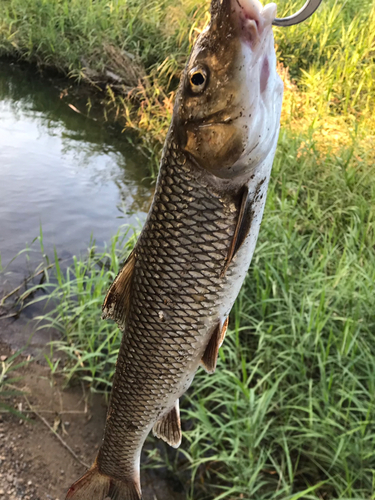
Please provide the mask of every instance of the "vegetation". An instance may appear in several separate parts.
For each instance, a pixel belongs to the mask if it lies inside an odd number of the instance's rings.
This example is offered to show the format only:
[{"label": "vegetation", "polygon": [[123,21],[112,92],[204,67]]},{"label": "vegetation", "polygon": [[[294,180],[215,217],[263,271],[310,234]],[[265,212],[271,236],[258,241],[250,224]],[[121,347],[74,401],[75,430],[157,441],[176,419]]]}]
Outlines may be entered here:
[{"label": "vegetation", "polygon": [[[171,116],[174,93],[190,47],[197,34],[208,22],[209,0],[150,0],[146,10],[139,0],[2,0],[0,7],[0,55],[10,55],[53,68],[80,81],[92,84],[105,104],[105,114],[121,119],[125,126],[139,130],[148,149],[156,158],[160,151]],[[359,10],[357,0],[347,0],[344,5],[336,0],[326,0],[309,22],[286,29],[275,29],[279,60],[298,84],[298,93],[295,87],[284,112],[285,123],[305,132],[313,125],[315,130],[327,122],[327,116],[336,117],[329,125],[329,134],[343,128],[350,131],[358,129],[358,121],[368,120],[374,111],[375,73],[374,53],[375,47],[375,7],[372,0],[364,0]],[[280,15],[286,15],[297,10],[301,3],[296,0],[279,0]],[[289,79],[285,74],[289,93]],[[338,121],[337,112],[343,118]]]},{"label": "vegetation", "polygon": [[[259,241],[247,279],[232,313],[229,333],[222,348],[216,373],[211,376],[199,371],[182,411],[185,432],[182,450],[184,460],[177,454],[168,462],[177,474],[182,474],[184,467],[191,467],[195,483],[187,498],[269,499],[325,498],[372,498],[375,458],[373,453],[375,429],[375,363],[373,298],[375,290],[375,201],[374,166],[368,166],[369,156],[355,144],[336,153],[322,153],[311,143],[284,132],[280,140]],[[56,260],[57,270],[44,287],[56,307],[43,317],[44,326],[52,325],[62,331],[63,339],[54,347],[66,352],[70,361],[64,369],[70,379],[75,374],[89,382],[94,390],[108,390],[120,342],[119,331],[112,323],[99,321],[100,307],[107,288],[136,239],[125,232],[124,236],[116,235],[105,252],[97,252],[93,246],[86,259],[78,260],[63,275]],[[159,466],[168,457],[152,452],[152,463]]]},{"label": "vegetation", "polygon": [[[181,452],[160,454],[156,447],[150,455],[151,465],[167,464],[184,480],[184,468],[190,470],[194,480],[186,498],[193,499],[295,500],[302,499],[374,499],[375,469],[375,318],[373,305],[375,292],[375,167],[374,156],[375,8],[372,1],[360,3],[350,0],[344,4],[327,0],[309,23],[276,32],[279,58],[286,88],[281,132],[260,236],[248,276],[232,312],[229,329],[214,376],[199,371],[182,408],[184,438]],[[207,23],[207,3],[189,0],[151,2],[145,10],[140,0],[79,0],[3,0],[0,7],[0,51],[52,66],[76,78],[93,82],[110,81],[107,70],[125,78],[108,53],[132,54],[137,83],[119,81],[101,91],[108,105],[128,125],[140,131],[151,151],[157,151],[163,141],[178,77],[195,33]],[[105,293],[136,238],[126,230],[116,236],[103,252],[93,246],[86,258],[77,259],[63,272],[55,255],[56,270],[43,285],[44,293],[33,300],[47,300],[50,309],[40,326],[51,324],[62,332],[62,340],[54,346],[68,354],[67,375],[85,379],[94,390],[108,391],[120,342],[119,331],[112,323],[99,321],[100,307]],[[283,2],[280,13],[296,10],[296,3]]]},{"label": "vegetation", "polygon": [[[19,298],[20,303],[42,289],[44,293],[28,303],[46,302],[46,308],[51,311],[36,319],[41,321],[41,328],[53,328],[62,333],[62,341],[53,343],[53,348],[66,353],[70,362],[64,369],[69,381],[72,376],[78,376],[89,383],[92,389],[98,391],[110,391],[120,342],[120,331],[110,321],[100,321],[100,313],[104,296],[109,286],[120,270],[123,263],[133,247],[136,240],[136,233],[126,228],[112,238],[110,246],[101,251],[96,250],[95,243],[91,242],[87,258],[73,258],[73,263],[63,271],[56,253],[52,264],[47,256],[44,269],[46,283],[29,288]],[[53,367],[53,350],[48,358],[49,366]],[[48,268],[53,264],[55,272],[49,273]],[[39,239],[43,239],[42,232]]]},{"label": "vegetation", "polygon": [[12,402],[16,396],[23,395],[14,385],[20,380],[21,376],[15,376],[14,373],[25,365],[28,362],[24,360],[20,360],[22,351],[18,351],[10,356],[3,355],[1,356],[0,365],[0,413],[7,412],[11,413],[21,418],[25,418],[23,414],[14,408]]}]

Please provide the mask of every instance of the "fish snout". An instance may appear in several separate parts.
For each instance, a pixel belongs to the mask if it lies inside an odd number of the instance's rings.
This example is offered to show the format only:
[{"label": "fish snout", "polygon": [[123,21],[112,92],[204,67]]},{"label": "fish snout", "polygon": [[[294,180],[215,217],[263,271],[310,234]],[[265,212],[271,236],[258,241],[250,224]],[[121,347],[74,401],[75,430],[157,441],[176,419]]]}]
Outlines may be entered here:
[{"label": "fish snout", "polygon": [[233,12],[238,19],[240,29],[241,37],[252,46],[256,45],[261,39],[265,31],[269,31],[276,16],[277,7],[275,3],[271,3],[263,7],[259,0],[232,0]]}]

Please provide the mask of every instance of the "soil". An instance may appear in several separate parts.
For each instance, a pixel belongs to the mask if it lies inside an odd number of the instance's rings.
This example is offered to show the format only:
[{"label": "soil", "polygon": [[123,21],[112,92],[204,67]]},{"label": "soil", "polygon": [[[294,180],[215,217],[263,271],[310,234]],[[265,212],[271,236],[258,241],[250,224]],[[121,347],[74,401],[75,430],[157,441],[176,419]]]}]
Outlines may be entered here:
[{"label": "soil", "polygon": [[[98,450],[102,436],[106,413],[106,402],[102,396],[90,394],[83,385],[64,389],[64,381],[60,378],[52,375],[51,370],[35,361],[31,360],[15,374],[20,377],[16,387],[25,394],[11,399],[8,403],[21,411],[29,420],[24,420],[13,414],[0,412],[0,500],[64,500],[68,487],[87,469],[82,463],[91,464]],[[166,471],[157,470],[141,472],[143,500],[182,500],[186,498],[179,483],[171,482]],[[3,360],[11,355],[11,350],[6,344],[0,344],[0,359]],[[70,450],[57,438],[52,429],[58,434]]]}]

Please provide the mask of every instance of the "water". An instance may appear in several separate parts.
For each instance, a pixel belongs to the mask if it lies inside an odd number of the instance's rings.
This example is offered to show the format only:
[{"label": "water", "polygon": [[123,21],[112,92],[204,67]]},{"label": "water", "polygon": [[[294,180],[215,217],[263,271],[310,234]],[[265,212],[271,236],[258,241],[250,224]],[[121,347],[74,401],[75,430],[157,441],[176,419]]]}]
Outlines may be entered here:
[{"label": "water", "polygon": [[[72,255],[86,251],[92,234],[98,245],[104,245],[121,225],[128,223],[139,226],[144,220],[152,198],[152,185],[146,178],[149,174],[146,158],[133,147],[124,135],[100,121],[78,114],[69,107],[69,96],[59,99],[65,82],[50,82],[41,78],[29,69],[0,62],[0,252],[3,266],[8,268],[0,276],[0,296],[17,286],[43,258],[36,241],[28,261],[23,254],[9,264],[13,257],[39,236],[41,225],[45,253],[53,259],[54,246],[59,256],[68,261]],[[24,348],[26,341],[31,340],[24,353],[31,353],[43,361],[42,351],[51,355],[47,342],[58,337],[57,331],[36,330],[32,318],[40,312],[37,304],[25,309],[17,320],[4,319],[0,314],[0,339],[15,349]],[[181,491],[181,485],[171,481],[166,470],[142,473],[145,498],[152,498],[155,492],[167,500],[185,498]],[[73,105],[84,111],[85,98],[79,103],[75,97]]]},{"label": "water", "polygon": [[[149,175],[146,158],[131,145],[124,134],[98,120],[79,114],[69,107],[72,102],[78,107],[77,100],[71,101],[68,95],[61,99],[61,91],[67,82],[54,83],[40,77],[33,71],[0,61],[0,252],[3,266],[37,237],[42,226],[45,252],[52,256],[55,245],[59,256],[65,258],[83,251],[88,247],[91,234],[100,246],[113,235],[122,224],[128,223],[138,225],[143,221],[149,206],[151,195],[150,181],[144,179]],[[31,270],[24,257],[18,259],[8,267],[2,286],[8,289],[19,282]],[[81,112],[86,112],[83,100],[79,105]],[[40,260],[40,254],[31,257]],[[33,245],[37,251],[38,242]]]},{"label": "water", "polygon": [[[0,298],[11,291],[33,272],[38,264],[43,260],[39,241],[34,241],[39,235],[42,227],[44,251],[53,260],[54,247],[64,262],[71,262],[71,256],[86,252],[92,236],[98,246],[103,246],[117,231],[120,226],[128,223],[139,227],[144,220],[151,201],[152,190],[146,158],[129,142],[129,138],[119,130],[94,117],[88,117],[74,111],[69,104],[86,114],[86,98],[81,100],[71,94],[68,81],[42,79],[34,70],[0,61],[0,244],[1,266],[6,268],[0,275]],[[31,318],[41,312],[42,305],[26,308],[15,322],[5,318],[4,310],[0,308],[0,339],[10,344],[15,348],[22,347],[32,332],[32,353],[36,352],[51,339],[55,337],[55,332],[35,332]],[[31,246],[31,251],[12,260],[17,253]]]}]

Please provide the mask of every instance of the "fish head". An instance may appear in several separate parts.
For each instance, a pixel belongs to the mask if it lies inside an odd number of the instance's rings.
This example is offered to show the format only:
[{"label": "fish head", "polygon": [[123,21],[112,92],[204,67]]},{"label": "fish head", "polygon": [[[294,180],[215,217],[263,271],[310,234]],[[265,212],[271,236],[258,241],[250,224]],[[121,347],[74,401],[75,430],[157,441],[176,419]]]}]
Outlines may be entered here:
[{"label": "fish head", "polygon": [[267,156],[277,143],[283,90],[283,84],[276,70],[276,59],[272,26],[272,22],[276,15],[276,6],[273,2],[263,7],[258,0],[213,0],[211,7],[211,23],[198,37],[181,78],[175,104],[172,124],[179,146],[203,168],[220,178],[231,179],[249,175]]}]

